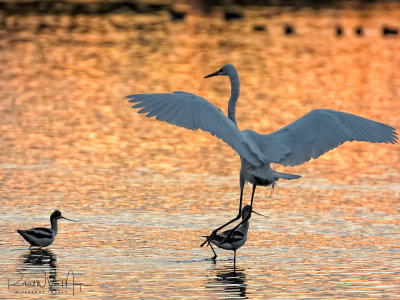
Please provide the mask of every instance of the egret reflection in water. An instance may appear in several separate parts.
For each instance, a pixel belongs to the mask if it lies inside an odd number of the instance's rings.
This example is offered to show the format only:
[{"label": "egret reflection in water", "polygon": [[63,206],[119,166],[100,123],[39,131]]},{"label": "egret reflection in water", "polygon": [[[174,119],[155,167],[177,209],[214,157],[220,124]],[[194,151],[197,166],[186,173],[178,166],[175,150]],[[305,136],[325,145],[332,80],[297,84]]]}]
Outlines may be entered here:
[{"label": "egret reflection in water", "polygon": [[[362,141],[374,143],[397,143],[397,135],[395,129],[385,124],[374,121],[352,114],[326,109],[319,109],[313,110],[294,122],[270,134],[263,135],[248,129],[240,131],[237,125],[235,114],[236,103],[239,97],[239,78],[234,65],[228,64],[218,70],[204,77],[228,76],[231,84],[231,95],[229,99],[227,118],[219,109],[202,97],[190,93],[178,91],[171,93],[145,94],[135,94],[127,96],[130,103],[136,103],[132,108],[140,108],[139,113],[146,113],[146,117],[154,116],[158,120],[193,130],[202,129],[221,139],[233,148],[239,155],[241,159],[240,180],[240,198],[238,216],[214,230],[202,245],[209,243],[219,230],[237,220],[241,217],[243,192],[245,181],[253,184],[250,206],[252,208],[255,190],[257,185],[266,186],[270,185],[274,186],[275,182],[280,179],[290,180],[299,178],[299,175],[277,172],[270,167],[270,163],[277,163],[286,166],[294,166],[303,164],[312,158],[316,158],[347,141]],[[229,238],[236,229],[251,217],[251,209],[250,214],[231,230],[224,240]]]}]

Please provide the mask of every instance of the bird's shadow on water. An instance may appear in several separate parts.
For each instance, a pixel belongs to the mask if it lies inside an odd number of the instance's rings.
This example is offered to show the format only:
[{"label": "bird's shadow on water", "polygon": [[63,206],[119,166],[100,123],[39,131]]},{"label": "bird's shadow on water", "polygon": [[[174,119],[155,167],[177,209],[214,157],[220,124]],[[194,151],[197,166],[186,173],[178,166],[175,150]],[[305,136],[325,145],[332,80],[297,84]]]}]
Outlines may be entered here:
[{"label": "bird's shadow on water", "polygon": [[21,260],[22,264],[18,271],[22,273],[35,275],[44,273],[49,274],[49,278],[56,278],[57,274],[57,261],[56,256],[51,250],[39,249],[30,249],[21,256]]},{"label": "bird's shadow on water", "polygon": [[25,253],[20,256],[20,263],[17,265],[16,272],[20,278],[19,282],[28,285],[45,286],[49,288],[51,293],[57,291],[57,281],[57,259],[55,254],[51,250],[39,249],[28,249]]},{"label": "bird's shadow on water", "polygon": [[56,268],[56,256],[51,250],[41,249],[28,249],[28,252],[24,253],[21,257],[22,262],[25,269],[29,269],[33,268],[37,269],[37,267],[42,268]]},{"label": "bird's shadow on water", "polygon": [[219,267],[217,261],[211,269],[210,278],[207,282],[205,286],[208,289],[219,294],[223,293],[224,297],[231,298],[247,298],[246,293],[247,284],[246,283],[246,276],[245,269],[236,266],[235,268],[232,261],[232,265],[226,265]]}]

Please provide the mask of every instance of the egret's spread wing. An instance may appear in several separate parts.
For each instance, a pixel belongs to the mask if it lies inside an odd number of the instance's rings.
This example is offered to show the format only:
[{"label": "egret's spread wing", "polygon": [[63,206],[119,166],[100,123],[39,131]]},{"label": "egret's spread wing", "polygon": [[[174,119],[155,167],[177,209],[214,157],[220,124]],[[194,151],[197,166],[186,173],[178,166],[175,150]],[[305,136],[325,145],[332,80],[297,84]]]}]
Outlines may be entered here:
[{"label": "egret's spread wing", "polygon": [[261,162],[257,157],[250,149],[245,138],[234,123],[230,120],[216,107],[205,99],[196,95],[190,93],[177,91],[172,93],[144,94],[137,94],[126,96],[130,99],[129,102],[136,103],[132,108],[141,108],[137,113],[145,113],[147,117],[155,116],[156,120],[164,121],[182,127],[193,130],[201,129],[207,131],[221,139],[233,148],[238,154],[249,162],[258,166]]},{"label": "egret's spread wing", "polygon": [[393,127],[352,114],[326,109],[320,109],[311,111],[299,119],[277,131],[265,136],[258,140],[263,140],[261,147],[262,152],[269,153],[269,157],[272,157],[271,162],[292,166],[299,165],[311,159],[317,157],[347,141],[363,141],[375,143],[397,143],[397,134]]}]

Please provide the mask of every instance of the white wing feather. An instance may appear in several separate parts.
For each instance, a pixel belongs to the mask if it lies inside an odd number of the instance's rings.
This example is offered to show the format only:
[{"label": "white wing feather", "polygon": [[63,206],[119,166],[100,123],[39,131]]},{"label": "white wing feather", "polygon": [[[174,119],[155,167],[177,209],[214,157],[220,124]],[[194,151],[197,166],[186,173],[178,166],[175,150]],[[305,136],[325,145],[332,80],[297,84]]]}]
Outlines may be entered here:
[{"label": "white wing feather", "polygon": [[255,166],[264,165],[270,163],[277,163],[287,166],[299,165],[311,159],[316,158],[330,150],[335,148],[347,141],[363,141],[375,143],[397,143],[397,134],[394,128],[379,122],[374,121],[352,114],[326,109],[313,110],[294,122],[268,135],[262,135],[250,130],[239,131],[236,125],[225,116],[219,109],[202,97],[186,92],[174,92],[172,93],[148,94],[136,94],[128,96],[129,102],[136,103],[132,108],[141,108],[138,113],[146,113],[147,117],[155,116],[157,120],[164,121],[182,127],[193,130],[201,129],[207,131],[221,139],[229,145],[243,158]]},{"label": "white wing feather", "polygon": [[260,135],[252,131],[253,140],[257,140],[261,151],[271,162],[292,166],[299,165],[313,158],[316,158],[328,151],[337,147],[347,141],[362,141],[376,143],[391,143],[393,144],[397,142],[397,133],[393,127],[352,114],[326,109],[318,109],[310,112],[294,122],[268,135]]},{"label": "white wing feather", "polygon": [[135,94],[127,96],[130,103],[137,103],[131,108],[141,108],[137,113],[146,113],[146,117],[150,117],[154,116],[158,120],[167,122],[182,127],[193,130],[201,129],[208,132],[216,136],[232,147],[239,155],[253,165],[257,166],[262,164],[262,160],[250,149],[246,137],[240,131],[235,124],[224,115],[219,108],[216,107],[205,99],[196,95],[190,93],[177,91],[172,93],[144,94]]}]

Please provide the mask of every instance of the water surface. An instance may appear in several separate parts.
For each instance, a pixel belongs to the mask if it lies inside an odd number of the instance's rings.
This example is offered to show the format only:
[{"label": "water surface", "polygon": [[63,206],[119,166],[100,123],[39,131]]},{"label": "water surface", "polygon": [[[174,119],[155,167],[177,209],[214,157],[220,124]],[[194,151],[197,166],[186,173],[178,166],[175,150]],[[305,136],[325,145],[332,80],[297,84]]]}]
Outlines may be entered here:
[{"label": "water surface", "polygon": [[[8,16],[5,23],[19,25],[0,28],[0,132],[1,224],[3,232],[0,242],[0,298],[41,298],[48,292],[61,299],[75,296],[85,298],[205,298],[295,299],[348,298],[398,298],[400,294],[400,240],[399,229],[400,165],[399,146],[361,143],[346,144],[318,159],[293,168],[275,166],[277,170],[303,175],[298,181],[279,182],[272,197],[268,188],[257,188],[254,208],[267,215],[267,219],[255,215],[251,220],[248,241],[238,252],[237,269],[233,270],[232,253],[220,250],[216,265],[210,259],[212,250],[199,247],[203,236],[236,214],[239,192],[239,157],[228,146],[206,133],[190,131],[145,118],[132,110],[124,97],[129,94],[183,90],[203,96],[225,111],[230,88],[226,78],[201,79],[225,63],[233,63],[238,69],[242,86],[236,115],[239,126],[267,133],[276,130],[315,108],[330,108],[362,115],[400,128],[400,41],[398,37],[383,37],[380,32],[382,24],[399,25],[400,6],[394,3],[356,11],[349,8],[284,12],[266,18],[267,11],[247,10],[245,20],[224,23],[220,18],[191,15],[182,23],[171,23],[163,13],[153,15],[61,16]],[[61,222],[57,239],[45,252],[30,252],[16,230],[47,224],[53,209],[60,209],[66,217],[81,221],[77,223]],[[296,35],[285,36],[281,27],[288,22],[296,26]],[[18,281],[28,284],[38,280],[45,287],[7,286]],[[354,36],[353,27],[364,25],[365,36]],[[334,36],[334,27],[339,23],[344,27],[344,36]],[[63,285],[70,270],[77,285],[72,288],[70,272],[67,287]],[[266,25],[267,31],[253,31],[254,25]],[[250,200],[250,186],[245,187],[245,202]]]}]

